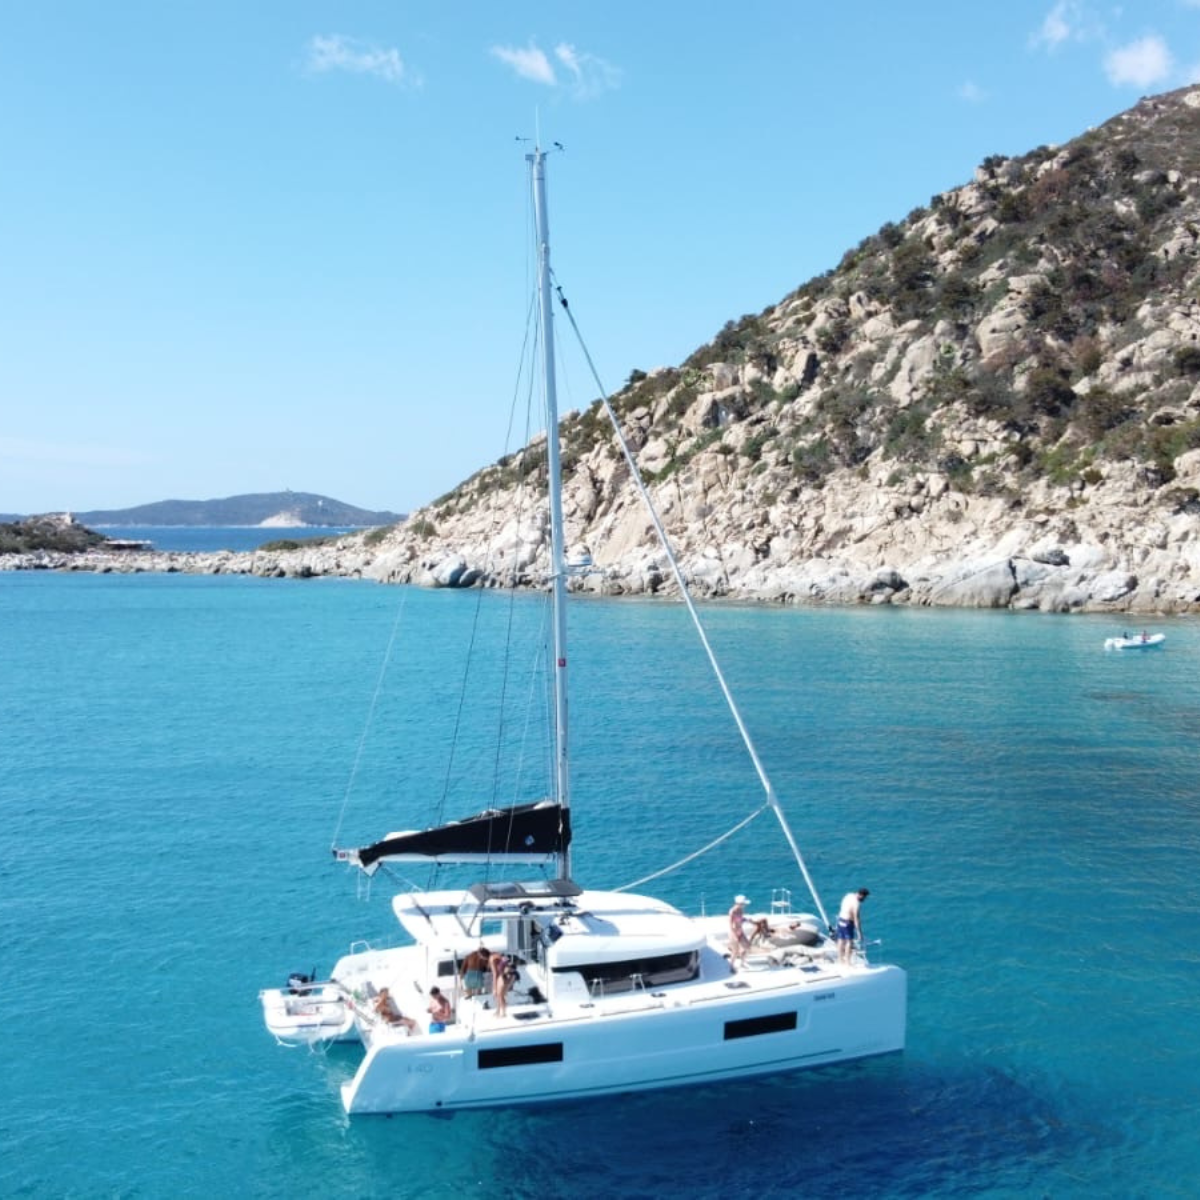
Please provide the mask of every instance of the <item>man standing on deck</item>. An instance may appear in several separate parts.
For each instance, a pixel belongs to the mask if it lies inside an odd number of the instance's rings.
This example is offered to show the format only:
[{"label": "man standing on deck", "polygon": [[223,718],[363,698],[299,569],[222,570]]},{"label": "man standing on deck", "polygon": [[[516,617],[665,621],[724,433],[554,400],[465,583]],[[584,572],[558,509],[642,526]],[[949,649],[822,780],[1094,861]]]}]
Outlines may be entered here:
[{"label": "man standing on deck", "polygon": [[848,964],[853,960],[854,941],[863,937],[861,910],[862,903],[870,894],[868,888],[861,888],[856,891],[848,893],[843,897],[838,917],[835,936],[838,943],[840,962]]}]

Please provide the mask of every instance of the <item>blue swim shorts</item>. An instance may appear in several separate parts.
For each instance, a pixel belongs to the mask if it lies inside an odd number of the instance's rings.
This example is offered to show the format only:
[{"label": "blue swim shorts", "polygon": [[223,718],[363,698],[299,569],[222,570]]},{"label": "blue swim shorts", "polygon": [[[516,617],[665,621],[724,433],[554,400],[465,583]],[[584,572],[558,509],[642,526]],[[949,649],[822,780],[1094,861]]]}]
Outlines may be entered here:
[{"label": "blue swim shorts", "polygon": [[856,923],[852,920],[838,917],[836,931],[836,940],[854,940],[856,933]]}]

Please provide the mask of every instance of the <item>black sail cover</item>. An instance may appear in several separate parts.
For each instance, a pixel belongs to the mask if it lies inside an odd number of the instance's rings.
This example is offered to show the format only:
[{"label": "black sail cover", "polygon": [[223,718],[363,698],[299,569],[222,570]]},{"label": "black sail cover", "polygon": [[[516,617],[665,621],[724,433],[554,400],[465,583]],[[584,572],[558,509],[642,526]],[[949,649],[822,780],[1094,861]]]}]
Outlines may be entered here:
[{"label": "black sail cover", "polygon": [[338,858],[353,861],[370,873],[381,861],[429,861],[469,863],[501,860],[526,863],[542,863],[550,861],[565,851],[570,841],[569,811],[556,802],[546,800],[500,809],[490,809],[457,821],[423,830],[390,834],[378,842],[355,851],[334,851]]}]

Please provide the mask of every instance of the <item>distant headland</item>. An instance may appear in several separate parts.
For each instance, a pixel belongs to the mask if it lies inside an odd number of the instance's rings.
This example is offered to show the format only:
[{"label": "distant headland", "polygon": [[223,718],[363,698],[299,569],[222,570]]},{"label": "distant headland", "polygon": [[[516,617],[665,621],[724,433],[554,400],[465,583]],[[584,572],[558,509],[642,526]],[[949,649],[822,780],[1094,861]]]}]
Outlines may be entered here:
[{"label": "distant headland", "polygon": [[[76,511],[70,515],[83,526],[260,526],[266,528],[293,527],[375,527],[394,524],[404,519],[401,513],[366,510],[323,495],[286,490],[281,492],[246,494],[221,499],[193,500],[170,499],[119,510]],[[0,515],[0,521],[16,523],[30,514]]]}]

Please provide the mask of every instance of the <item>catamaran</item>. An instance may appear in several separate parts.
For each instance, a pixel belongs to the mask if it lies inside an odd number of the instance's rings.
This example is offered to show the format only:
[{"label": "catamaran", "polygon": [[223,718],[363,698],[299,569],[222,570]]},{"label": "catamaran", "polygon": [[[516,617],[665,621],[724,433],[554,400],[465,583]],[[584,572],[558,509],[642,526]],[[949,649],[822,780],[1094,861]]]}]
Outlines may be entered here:
[{"label": "catamaran", "polygon": [[[567,609],[570,577],[589,564],[566,551],[554,355],[554,314],[546,200],[546,150],[527,155],[532,184],[549,503],[552,696],[549,714],[553,794],[422,830],[392,833],[365,847],[335,849],[336,857],[372,877],[386,863],[487,864],[486,879],[464,887],[399,893],[391,903],[405,943],[380,949],[357,943],[322,980],[302,973],[260,993],[266,1027],[282,1044],[362,1043],[362,1060],[340,1094],[349,1114],[443,1111],[557,1101],[741,1079],[899,1052],[906,1042],[906,974],[899,966],[870,962],[861,940],[841,955],[820,896],[714,653],[612,407],[603,401],[714,674],[765,793],[759,812],[773,812],[816,911],[792,909],[793,878],[758,893],[772,898],[757,911],[694,917],[659,899],[621,889],[595,891],[572,878]],[[431,1013],[439,996],[449,1001],[449,1015]],[[496,880],[498,865],[515,877]]]}]

